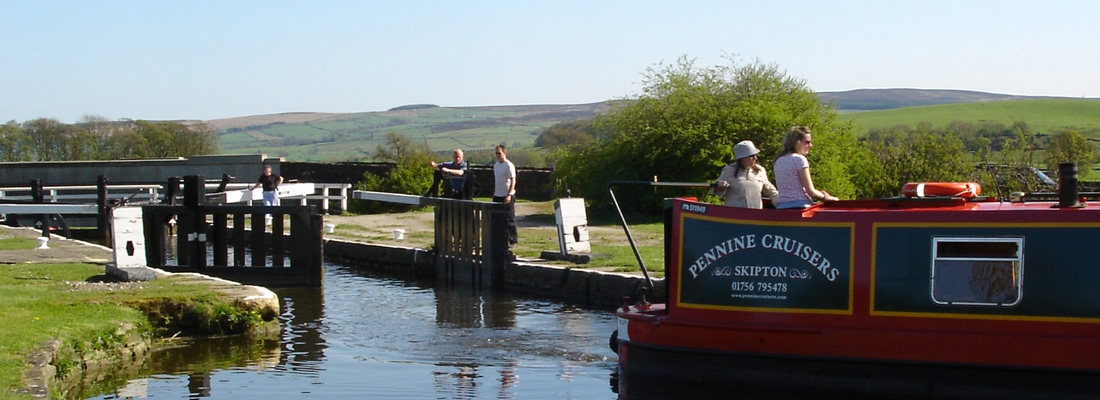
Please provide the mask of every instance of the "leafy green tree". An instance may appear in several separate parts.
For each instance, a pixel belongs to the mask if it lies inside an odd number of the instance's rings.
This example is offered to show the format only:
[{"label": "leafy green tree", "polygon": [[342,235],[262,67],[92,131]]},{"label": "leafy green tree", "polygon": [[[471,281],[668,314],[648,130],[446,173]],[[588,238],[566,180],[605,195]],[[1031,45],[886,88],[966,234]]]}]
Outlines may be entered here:
[{"label": "leafy green tree", "polygon": [[386,133],[383,143],[376,147],[375,156],[376,160],[398,163],[405,161],[413,161],[417,158],[423,158],[426,164],[429,160],[430,149],[423,143],[410,138],[401,133],[392,131]]},{"label": "leafy green tree", "polygon": [[93,138],[88,144],[89,159],[105,160],[103,159],[116,159],[116,157],[112,157],[110,149],[112,142],[111,138],[114,131],[119,129],[119,124],[111,122],[107,118],[102,116],[84,114],[75,125]]},{"label": "leafy green tree", "polygon": [[24,123],[22,127],[29,140],[29,150],[27,159],[34,161],[66,161],[66,142],[69,138],[69,127],[55,119],[39,118]]},{"label": "leafy green tree", "polygon": [[218,137],[215,129],[207,123],[203,122],[190,125],[179,124],[173,127],[172,132],[175,136],[174,141],[177,154],[184,157],[196,155],[218,154]]},{"label": "leafy green tree", "polygon": [[971,180],[979,182],[983,187],[984,193],[1002,198],[1008,198],[1009,194],[1016,191],[1033,192],[1041,189],[1041,183],[1034,172],[1037,170],[1036,154],[1038,146],[1036,137],[1029,134],[1025,124],[1014,124],[1014,128],[1001,133],[995,140],[1000,142],[1000,149],[996,154],[991,151],[982,151],[978,153],[979,162]]},{"label": "leafy green tree", "polygon": [[1095,148],[1087,140],[1084,136],[1074,129],[1067,129],[1054,133],[1048,140],[1046,148],[1046,163],[1049,169],[1055,168],[1058,164],[1066,162],[1076,163],[1079,171],[1087,172],[1092,170],[1093,161],[1095,157]]},{"label": "leafy green tree", "polygon": [[[356,184],[356,189],[360,190],[421,195],[425,194],[431,186],[434,172],[429,163],[431,161],[430,150],[425,144],[411,139],[397,132],[388,132],[382,145],[377,146],[376,152],[382,160],[394,163],[395,167],[382,177],[374,176],[369,173],[365,174],[364,179]],[[406,211],[415,207],[404,205],[391,204],[368,201],[364,201],[352,206],[352,212],[367,212]]]},{"label": "leafy green tree", "polygon": [[593,127],[593,119],[582,119],[584,120],[569,121],[561,122],[547,128],[540,133],[534,144],[536,147],[549,148],[554,148],[577,145],[587,143],[596,139],[596,133]]},{"label": "leafy green tree", "polygon": [[150,121],[138,120],[135,125],[134,131],[140,138],[125,138],[125,142],[133,146],[130,151],[131,155],[147,158],[183,157],[208,154],[213,154],[217,152],[217,137],[213,128],[206,124],[200,124],[189,126],[179,122],[169,121]]},{"label": "leafy green tree", "polygon": [[[508,148],[507,157],[517,167],[522,167],[543,168],[547,166],[547,162],[542,149],[522,148],[514,148]],[[491,164],[496,162],[495,153],[487,164],[491,166]]]},{"label": "leafy green tree", "polygon": [[883,141],[865,143],[866,147],[870,150],[874,157],[878,178],[868,183],[867,197],[891,197],[900,195],[900,188],[908,182],[947,181],[964,181],[971,171],[970,163],[966,161],[965,152],[962,140],[954,135],[930,131],[928,125],[922,130],[911,132],[906,139],[890,143]]},{"label": "leafy green tree", "polygon": [[8,162],[23,161],[27,161],[30,159],[28,154],[23,150],[29,146],[30,139],[18,124],[12,121],[0,126],[0,161]]},{"label": "leafy green tree", "polygon": [[139,121],[135,123],[127,121],[111,122],[102,117],[86,115],[79,122],[69,125],[53,119],[40,118],[28,121],[21,125],[12,121],[0,127],[0,159],[11,161],[61,161],[182,157],[217,153],[217,135],[212,127],[204,123],[190,125],[169,121]]},{"label": "leafy green tree", "polygon": [[144,140],[147,156],[151,158],[160,158],[173,157],[173,142],[174,136],[164,124],[153,122],[140,120],[137,121],[135,130]]},{"label": "leafy green tree", "polygon": [[95,159],[96,155],[94,151],[96,146],[97,139],[93,134],[82,128],[76,127],[69,127],[71,128],[68,134],[68,138],[65,142],[63,160],[88,160]]},{"label": "leafy green tree", "polygon": [[[729,64],[706,68],[696,67],[693,60],[682,57],[674,64],[651,67],[645,72],[643,94],[635,100],[616,103],[607,113],[597,117],[596,127],[607,135],[594,142],[577,144],[556,152],[554,177],[560,191],[567,188],[598,206],[609,204],[610,199],[606,194],[607,184],[612,181],[652,181],[709,182],[716,177],[722,166],[732,161],[732,145],[741,140],[753,140],[762,151],[759,163],[769,167],[780,149],[783,136],[794,124],[811,126],[816,144],[809,156],[813,170],[815,185],[843,198],[850,198],[858,194],[851,178],[852,173],[844,163],[848,159],[865,157],[869,154],[857,146],[850,126],[838,123],[834,111],[818,99],[802,80],[790,77],[775,66],[758,63],[740,65],[728,56]],[[659,199],[671,193],[648,190],[630,194],[631,202],[648,209],[660,207]],[[694,194],[702,196],[705,191],[697,190]]]}]

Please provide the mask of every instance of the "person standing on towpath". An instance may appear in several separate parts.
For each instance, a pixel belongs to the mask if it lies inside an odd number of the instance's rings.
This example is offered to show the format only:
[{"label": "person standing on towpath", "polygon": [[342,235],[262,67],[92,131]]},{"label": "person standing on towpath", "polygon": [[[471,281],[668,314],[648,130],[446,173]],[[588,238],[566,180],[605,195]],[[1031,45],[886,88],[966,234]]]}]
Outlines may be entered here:
[{"label": "person standing on towpath", "polygon": [[493,201],[507,204],[509,209],[508,220],[508,240],[509,246],[515,245],[518,241],[518,236],[515,219],[515,214],[516,172],[514,164],[507,159],[506,150],[504,145],[499,145],[495,147],[495,154],[498,161],[494,165],[495,184],[494,188]]}]

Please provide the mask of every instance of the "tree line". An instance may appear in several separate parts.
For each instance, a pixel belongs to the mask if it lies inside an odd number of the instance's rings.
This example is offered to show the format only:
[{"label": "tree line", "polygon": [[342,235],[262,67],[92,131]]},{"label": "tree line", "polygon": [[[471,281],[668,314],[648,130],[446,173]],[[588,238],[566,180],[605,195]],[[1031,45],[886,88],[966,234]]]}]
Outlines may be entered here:
[{"label": "tree line", "polygon": [[[769,170],[782,145],[783,136],[791,126],[806,125],[812,129],[815,146],[809,155],[815,185],[843,199],[895,197],[905,182],[938,181],[978,181],[992,195],[1004,196],[1016,190],[1033,191],[1041,185],[1033,171],[1054,169],[1059,162],[1076,162],[1082,172],[1090,172],[1096,149],[1077,130],[1065,129],[1049,134],[1036,134],[1022,121],[1007,127],[999,124],[955,122],[939,129],[923,122],[914,129],[903,126],[871,131],[857,139],[852,124],[839,122],[834,107],[819,100],[802,79],[793,78],[773,64],[741,64],[729,56],[726,64],[702,68],[684,56],[672,64],[651,66],[643,75],[644,89],[639,97],[618,102],[607,112],[591,120],[559,124],[544,131],[535,144],[555,149],[550,157],[559,192],[571,191],[598,207],[608,205],[607,184],[615,180],[699,182],[713,181],[723,165],[733,162],[732,145],[741,140],[752,140],[761,150],[758,161]],[[692,195],[706,199],[709,195],[704,189],[689,193],[668,193],[648,189],[621,196],[648,209],[660,207],[662,197]]]},{"label": "tree line", "polygon": [[217,136],[215,130],[206,123],[185,124],[180,122],[166,121],[125,120],[110,121],[103,117],[85,116],[75,124],[66,124],[51,118],[40,118],[20,123],[10,121],[0,126],[0,161],[10,162],[23,161],[60,161],[138,159],[184,157],[218,153]]}]

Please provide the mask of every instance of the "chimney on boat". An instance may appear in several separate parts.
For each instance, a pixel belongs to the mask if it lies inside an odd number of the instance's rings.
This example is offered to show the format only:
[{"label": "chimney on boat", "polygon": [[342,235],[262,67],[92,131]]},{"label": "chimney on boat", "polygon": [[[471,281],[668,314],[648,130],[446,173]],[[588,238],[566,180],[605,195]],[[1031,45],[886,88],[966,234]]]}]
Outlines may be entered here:
[{"label": "chimney on boat", "polygon": [[1079,203],[1078,196],[1078,184],[1077,165],[1074,163],[1067,162],[1065,163],[1059,163],[1058,167],[1059,177],[1058,185],[1059,199],[1058,208],[1084,207]]}]

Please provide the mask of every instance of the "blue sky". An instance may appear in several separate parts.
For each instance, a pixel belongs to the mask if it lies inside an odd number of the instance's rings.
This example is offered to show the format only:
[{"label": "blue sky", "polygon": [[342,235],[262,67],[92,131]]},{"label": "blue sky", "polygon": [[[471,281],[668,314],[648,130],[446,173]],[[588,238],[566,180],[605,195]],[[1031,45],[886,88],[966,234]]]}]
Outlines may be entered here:
[{"label": "blue sky", "polygon": [[140,119],[212,119],[287,112],[376,112],[400,105],[426,103],[451,106],[587,103],[638,95],[645,69],[686,55],[702,67],[725,64],[724,54],[735,54],[742,64],[756,60],[777,66],[818,92],[869,88],[959,89],[1021,95],[1100,98],[1100,1],[639,1],[595,0],[415,1],[148,1],[44,1],[0,0],[0,123],[45,117],[73,123],[85,115]]}]

